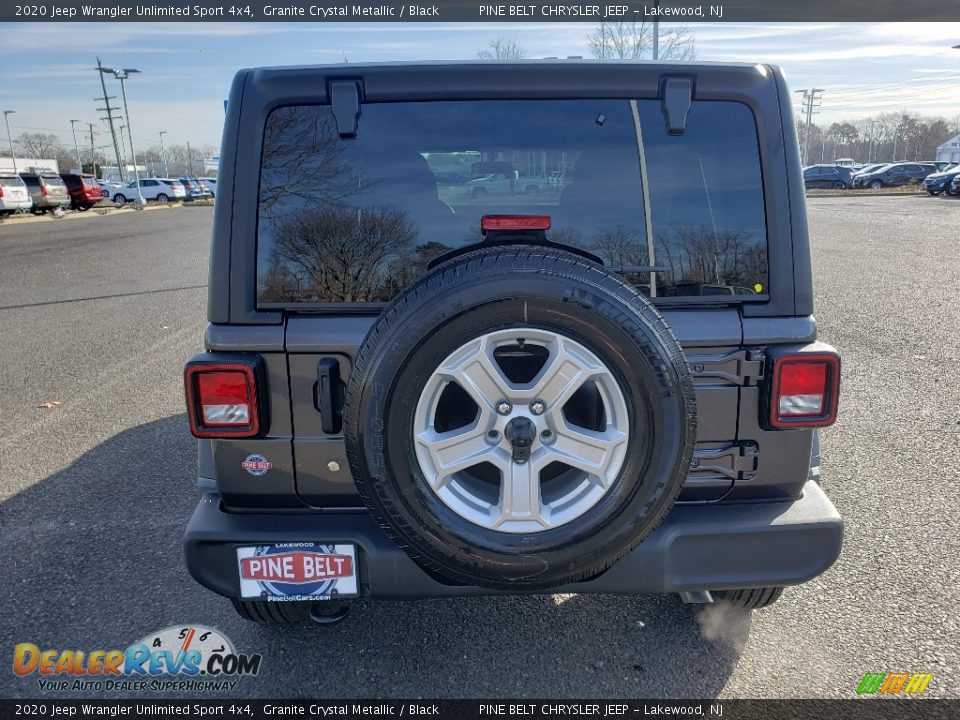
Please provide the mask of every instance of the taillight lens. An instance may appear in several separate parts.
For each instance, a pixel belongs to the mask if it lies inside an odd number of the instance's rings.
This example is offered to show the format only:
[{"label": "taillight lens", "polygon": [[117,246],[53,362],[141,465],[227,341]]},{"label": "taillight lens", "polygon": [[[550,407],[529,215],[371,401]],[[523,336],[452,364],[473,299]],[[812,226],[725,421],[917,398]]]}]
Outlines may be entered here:
[{"label": "taillight lens", "polygon": [[200,363],[186,366],[185,381],[188,411],[191,431],[196,437],[206,438],[229,437],[255,437],[260,432],[260,410],[257,398],[256,376],[252,367],[242,364],[221,364]]},{"label": "taillight lens", "polygon": [[46,186],[42,185],[41,186],[41,194],[44,196],[48,196],[48,190]]},{"label": "taillight lens", "polygon": [[550,216],[542,215],[519,215],[515,216],[499,215],[484,215],[481,221],[481,227],[483,231],[498,230],[548,230],[551,225],[551,220]]},{"label": "taillight lens", "polygon": [[828,353],[801,353],[801,354],[781,356],[775,359],[773,366],[769,424],[774,428],[823,427],[833,424],[837,416],[840,373],[840,356]]}]

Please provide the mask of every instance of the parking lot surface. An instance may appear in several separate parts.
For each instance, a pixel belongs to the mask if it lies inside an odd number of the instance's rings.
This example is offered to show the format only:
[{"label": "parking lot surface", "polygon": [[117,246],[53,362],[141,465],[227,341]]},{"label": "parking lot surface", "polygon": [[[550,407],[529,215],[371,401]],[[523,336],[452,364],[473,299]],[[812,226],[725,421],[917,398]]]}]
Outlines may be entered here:
[{"label": "parking lot surface", "polygon": [[[0,368],[0,485],[0,651],[10,657],[17,642],[59,649],[120,649],[162,627],[196,623],[220,629],[241,652],[263,654],[261,674],[240,680],[230,697],[412,697],[850,697],[866,671],[933,672],[927,695],[958,696],[960,605],[957,527],[960,523],[960,383],[956,382],[960,312],[960,202],[936,197],[857,197],[809,199],[820,337],[844,353],[840,421],[822,434],[824,486],[846,520],[846,541],[840,561],[821,578],[789,591],[775,607],[749,615],[683,606],[678,597],[543,596],[386,603],[358,602],[345,622],[333,627],[269,628],[240,621],[228,603],[195,584],[183,565],[180,537],[196,501],[193,443],[183,413],[181,370],[184,360],[201,346],[205,315],[206,262],[212,213],[208,207],[121,214],[72,223],[50,222],[0,226],[0,331],[4,340]],[[36,676],[22,678],[0,671],[0,697],[39,696]]]}]

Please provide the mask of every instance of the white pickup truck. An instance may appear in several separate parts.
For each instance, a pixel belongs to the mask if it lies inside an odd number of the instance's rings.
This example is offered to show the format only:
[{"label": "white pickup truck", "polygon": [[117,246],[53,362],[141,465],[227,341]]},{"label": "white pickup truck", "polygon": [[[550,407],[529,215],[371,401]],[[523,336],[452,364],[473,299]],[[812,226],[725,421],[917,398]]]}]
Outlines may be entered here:
[{"label": "white pickup truck", "polygon": [[517,171],[492,173],[466,182],[467,191],[473,198],[481,198],[491,195],[514,195],[518,194],[531,195],[537,195],[548,190],[550,186],[547,178],[534,176],[530,177],[519,177]]}]

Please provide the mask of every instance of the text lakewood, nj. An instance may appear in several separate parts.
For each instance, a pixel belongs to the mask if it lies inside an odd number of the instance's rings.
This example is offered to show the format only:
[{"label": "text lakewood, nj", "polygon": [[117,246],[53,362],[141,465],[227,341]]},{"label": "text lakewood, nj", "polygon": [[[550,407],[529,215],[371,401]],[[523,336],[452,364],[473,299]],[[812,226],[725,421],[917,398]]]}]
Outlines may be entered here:
[{"label": "text lakewood, nj", "polygon": [[[248,21],[295,18],[318,20],[371,19],[427,19],[442,20],[450,7],[443,4],[403,4],[396,2],[373,3],[369,2],[324,5],[290,2],[274,5],[249,5],[240,0],[235,4],[206,3],[190,5],[140,4],[62,4],[16,5],[16,16],[34,20],[51,19],[129,20],[134,19],[185,19],[198,20],[215,19]],[[606,5],[596,4],[483,4],[478,1],[473,10],[475,19],[549,19],[556,20],[611,19],[708,18],[723,19],[724,5],[693,4],[667,7],[652,3]],[[460,5],[457,19],[462,19],[464,8]]]}]

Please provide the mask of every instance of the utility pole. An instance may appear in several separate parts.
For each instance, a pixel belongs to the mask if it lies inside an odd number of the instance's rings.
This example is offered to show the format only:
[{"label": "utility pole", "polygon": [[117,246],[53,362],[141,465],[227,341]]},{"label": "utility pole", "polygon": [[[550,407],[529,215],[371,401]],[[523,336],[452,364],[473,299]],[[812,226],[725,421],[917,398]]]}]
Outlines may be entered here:
[{"label": "utility pole", "polygon": [[874,135],[875,133],[874,128],[877,123],[876,121],[870,121],[870,142],[868,152],[868,157],[867,162],[869,165],[872,161],[872,157],[874,142]]},{"label": "utility pole", "polygon": [[108,96],[105,84],[104,73],[110,71],[102,66],[99,56],[97,59],[97,69],[100,77],[103,94],[103,98],[95,98],[95,100],[104,102],[105,107],[96,109],[99,111],[106,111],[107,117],[102,119],[108,122],[114,147],[118,170],[123,181],[125,177],[120,155],[120,147],[117,141],[116,133],[113,120],[113,113],[119,109],[110,105],[110,100],[115,99],[115,96]]},{"label": "utility pole", "polygon": [[113,70],[114,75],[120,80],[122,95],[124,114],[125,114],[128,139],[131,153],[138,196],[138,203],[141,207],[147,205],[142,193],[134,146],[127,99],[125,91],[125,82],[128,78],[130,73],[140,73],[138,69],[125,68],[118,70]]},{"label": "utility pole", "polygon": [[813,88],[812,89],[803,91],[803,110],[806,116],[805,125],[803,154],[802,161],[804,166],[808,165],[809,135],[812,122],[812,116],[816,107],[820,107],[819,102],[822,98],[823,89]]},{"label": "utility pole", "polygon": [[77,140],[75,124],[81,121],[72,119],[68,122],[70,122],[75,146],[75,150],[77,155],[78,169],[78,173],[83,173],[82,161]]},{"label": "utility pole", "polygon": [[[93,123],[88,123],[90,137],[91,149],[91,158],[92,172],[95,177],[97,176],[96,167],[96,150],[94,144],[94,134]],[[82,168],[82,162],[81,164],[81,170]]]},{"label": "utility pole", "polygon": [[161,159],[163,163],[164,169],[164,176],[169,178],[169,173],[164,146],[163,137],[168,131],[160,131],[159,135],[160,137],[161,155]]},{"label": "utility pole", "polygon": [[15,156],[11,133],[8,119],[10,114],[15,114],[16,111],[10,110],[4,110],[3,112],[8,138],[13,169],[14,174],[17,174],[17,169]]},{"label": "utility pole", "polygon": [[187,173],[188,177],[193,175],[193,168],[192,153],[189,141],[187,141],[186,146],[188,154],[188,161],[189,167]]}]

